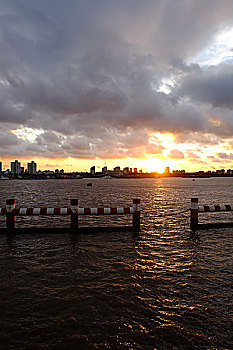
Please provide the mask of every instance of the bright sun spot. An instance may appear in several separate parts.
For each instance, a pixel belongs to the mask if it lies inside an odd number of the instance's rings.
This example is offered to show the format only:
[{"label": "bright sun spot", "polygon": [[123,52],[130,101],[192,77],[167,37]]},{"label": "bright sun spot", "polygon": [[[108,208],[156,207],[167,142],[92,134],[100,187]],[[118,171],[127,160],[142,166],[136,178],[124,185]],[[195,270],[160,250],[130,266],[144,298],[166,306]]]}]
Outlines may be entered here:
[{"label": "bright sun spot", "polygon": [[166,167],[169,166],[169,167],[172,166],[173,161],[172,160],[155,158],[153,156],[149,156],[146,160],[145,162],[145,166],[147,170],[147,171],[152,172],[150,171],[154,172],[163,173]]},{"label": "bright sun spot", "polygon": [[144,161],[144,166],[147,170],[148,171],[155,171],[161,173],[163,173],[166,167],[171,167],[175,166],[175,160],[173,160],[167,157],[167,155],[170,151],[172,149],[176,148],[176,145],[174,141],[175,140],[175,136],[173,134],[169,133],[154,133],[150,135],[149,143],[152,144],[158,145],[163,147],[163,149],[160,154],[148,154],[145,160]]},{"label": "bright sun spot", "polygon": [[149,141],[152,143],[159,143],[161,146],[165,148],[165,150],[170,150],[174,148],[176,144],[174,141],[175,140],[175,136],[171,133],[154,133],[150,135],[150,137]]}]

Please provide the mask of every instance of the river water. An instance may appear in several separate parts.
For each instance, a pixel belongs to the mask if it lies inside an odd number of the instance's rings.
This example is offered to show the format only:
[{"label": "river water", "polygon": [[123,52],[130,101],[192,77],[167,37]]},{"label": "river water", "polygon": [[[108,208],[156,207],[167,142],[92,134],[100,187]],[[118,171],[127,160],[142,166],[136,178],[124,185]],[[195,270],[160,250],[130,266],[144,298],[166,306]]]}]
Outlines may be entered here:
[{"label": "river water", "polygon": [[[0,182],[0,207],[4,207],[6,199],[15,198],[18,207],[57,206],[69,206],[69,198],[79,198],[81,207],[94,207],[129,206],[134,198],[141,198],[142,232],[138,235],[126,232],[71,235],[67,234],[24,234],[12,236],[0,235],[0,349],[118,349],[233,349],[232,334],[233,229],[213,229],[191,234],[189,227],[189,210],[191,197],[198,197],[200,204],[233,204],[233,178],[205,179],[158,178],[154,179],[92,179],[92,187],[86,186],[90,179],[72,180],[13,180]],[[35,225],[50,226],[67,226],[69,218],[53,217],[16,217],[18,227]],[[81,225],[127,224],[131,217],[86,217],[81,220]],[[201,221],[232,220],[232,213],[200,214]],[[0,216],[0,226],[4,228],[5,218]]]}]

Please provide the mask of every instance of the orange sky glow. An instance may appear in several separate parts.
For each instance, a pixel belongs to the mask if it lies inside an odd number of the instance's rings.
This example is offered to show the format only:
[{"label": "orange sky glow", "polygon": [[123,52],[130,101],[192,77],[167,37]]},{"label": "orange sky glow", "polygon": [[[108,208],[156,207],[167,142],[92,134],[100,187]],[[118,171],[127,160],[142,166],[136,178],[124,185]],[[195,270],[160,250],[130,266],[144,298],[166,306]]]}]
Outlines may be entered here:
[{"label": "orange sky glow", "polygon": [[[96,166],[96,171],[100,171],[105,166],[112,170],[115,166],[126,167],[126,166],[143,170],[143,172],[157,172],[162,173],[167,166],[169,166],[171,171],[184,169],[187,171],[210,170],[214,170],[223,168],[227,169],[233,167],[233,161],[229,162],[229,158],[224,161],[220,161],[218,157],[218,153],[231,148],[230,141],[223,144],[210,147],[210,146],[200,149],[195,153],[192,144],[188,143],[177,144],[175,141],[175,135],[168,133],[163,134],[157,133],[152,135],[148,148],[141,150],[142,153],[140,158],[134,158],[130,156],[122,158],[114,158],[102,159],[98,157],[94,157],[90,159],[79,159],[70,157],[64,158],[26,157],[21,157],[17,156],[13,157],[7,157],[3,159],[3,165],[5,169],[9,168],[10,162],[16,159],[20,161],[22,166],[27,167],[27,162],[34,160],[37,164],[37,168],[42,170],[49,169],[63,169],[68,172],[77,171],[89,171],[90,167],[94,165]],[[153,154],[147,153],[149,148],[153,149],[154,143],[154,139],[159,139],[161,150],[159,154]],[[212,155],[216,153],[216,158]]]}]

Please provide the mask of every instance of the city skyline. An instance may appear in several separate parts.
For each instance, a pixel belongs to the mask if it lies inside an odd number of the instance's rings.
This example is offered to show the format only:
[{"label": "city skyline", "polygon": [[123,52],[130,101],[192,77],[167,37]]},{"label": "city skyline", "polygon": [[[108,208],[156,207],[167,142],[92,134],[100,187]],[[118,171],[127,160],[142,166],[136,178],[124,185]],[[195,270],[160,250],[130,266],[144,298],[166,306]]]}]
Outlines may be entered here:
[{"label": "city skyline", "polygon": [[107,163],[113,168],[118,163],[122,168],[129,165],[145,170],[162,172],[166,165],[173,169],[192,171],[226,168],[233,168],[233,54],[233,2],[229,0],[216,1],[208,0],[203,1],[167,0],[142,2],[125,0],[75,1],[52,1],[28,2],[3,0],[0,5],[2,15],[0,43],[2,49],[0,56],[0,157],[5,165],[13,159],[20,159],[24,168],[31,158],[43,168],[62,168],[66,171],[88,170],[94,162],[101,168]]},{"label": "city skyline", "polygon": [[35,175],[46,172],[66,174],[67,173],[88,173],[91,175],[99,174],[106,175],[111,174],[124,176],[122,175],[151,174],[156,174],[164,176],[174,175],[175,176],[182,176],[186,174],[194,174],[202,176],[203,174],[209,175],[226,175],[233,175],[233,169],[229,168],[226,169],[222,168],[214,170],[209,170],[205,171],[199,170],[192,172],[187,171],[184,169],[171,169],[168,165],[161,172],[153,171],[150,172],[144,171],[135,167],[127,166],[122,168],[118,165],[110,169],[106,164],[101,168],[100,166],[92,165],[89,170],[85,169],[68,172],[63,169],[59,169],[59,165],[57,169],[37,169],[38,164],[33,160],[27,163],[27,167],[21,166],[21,161],[15,160],[10,162],[9,168],[3,166],[2,161],[0,161],[0,173],[9,173],[18,175],[23,174]]}]

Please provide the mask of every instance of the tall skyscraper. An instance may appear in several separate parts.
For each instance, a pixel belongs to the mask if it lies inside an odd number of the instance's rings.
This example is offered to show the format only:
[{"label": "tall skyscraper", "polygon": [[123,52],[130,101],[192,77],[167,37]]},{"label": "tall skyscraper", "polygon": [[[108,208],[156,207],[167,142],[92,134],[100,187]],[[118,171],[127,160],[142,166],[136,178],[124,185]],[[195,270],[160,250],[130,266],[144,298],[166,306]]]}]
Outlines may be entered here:
[{"label": "tall skyscraper", "polygon": [[20,174],[21,172],[21,163],[17,160],[13,161],[15,162],[11,162],[11,172],[14,174]]},{"label": "tall skyscraper", "polygon": [[0,160],[0,172],[2,172],[2,162]]},{"label": "tall skyscraper", "polygon": [[95,166],[92,166],[90,169],[90,174],[94,175],[95,173]]},{"label": "tall skyscraper", "polygon": [[37,164],[33,161],[29,162],[31,163],[27,163],[27,169],[28,173],[32,174],[36,174],[37,166]]}]

